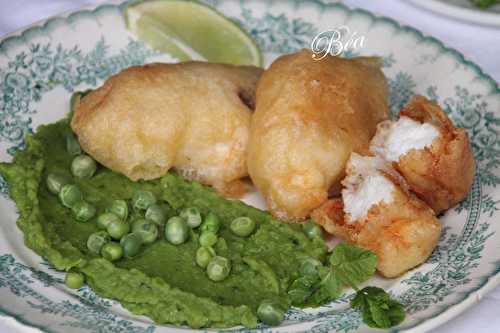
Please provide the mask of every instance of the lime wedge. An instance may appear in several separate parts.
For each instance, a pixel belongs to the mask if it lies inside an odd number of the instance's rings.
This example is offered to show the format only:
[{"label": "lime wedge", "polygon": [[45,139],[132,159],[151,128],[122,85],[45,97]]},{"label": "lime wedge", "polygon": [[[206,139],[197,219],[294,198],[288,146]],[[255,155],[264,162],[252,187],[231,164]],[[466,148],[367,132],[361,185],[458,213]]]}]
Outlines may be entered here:
[{"label": "lime wedge", "polygon": [[197,2],[174,0],[157,0],[135,3],[125,8],[125,18],[128,29],[154,48],[169,54],[182,61],[189,60],[206,60],[211,62],[226,63],[238,65],[251,65],[262,66],[262,55],[252,38],[236,24],[213,9]]}]

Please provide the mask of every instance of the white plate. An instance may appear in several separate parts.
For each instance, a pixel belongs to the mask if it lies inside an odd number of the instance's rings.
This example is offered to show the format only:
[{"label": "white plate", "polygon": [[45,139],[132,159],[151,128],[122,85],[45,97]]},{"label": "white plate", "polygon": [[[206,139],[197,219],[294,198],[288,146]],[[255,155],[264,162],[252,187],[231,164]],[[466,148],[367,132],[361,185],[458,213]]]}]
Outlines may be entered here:
[{"label": "white plate", "polygon": [[481,9],[473,5],[467,0],[407,0],[415,5],[440,14],[457,19],[466,21],[482,25],[500,26],[500,4],[493,5],[487,9]]},{"label": "white plate", "polygon": [[[366,37],[364,47],[351,52],[347,55],[379,55],[384,57],[384,70],[389,80],[391,109],[395,113],[415,94],[423,94],[438,101],[458,124],[469,131],[478,163],[477,177],[467,200],[449,211],[440,219],[445,228],[439,245],[427,263],[397,279],[374,278],[370,283],[386,288],[405,305],[408,314],[406,321],[392,331],[423,332],[437,326],[469,307],[499,283],[500,255],[499,211],[500,207],[500,140],[498,136],[500,125],[500,91],[496,82],[456,51],[449,49],[437,40],[387,18],[377,17],[366,11],[349,9],[341,4],[328,5],[316,0],[276,1],[255,1],[209,0],[210,4],[241,23],[261,45],[267,65],[279,54],[291,52],[310,45],[312,39],[318,32],[344,25]],[[69,15],[44,21],[11,35],[0,42],[0,160],[8,160],[15,149],[22,146],[23,133],[34,130],[38,124],[56,121],[67,112],[70,95],[74,91],[97,86],[109,75],[131,65],[170,59],[151,50],[126,31],[121,13],[121,6],[109,4],[79,11]],[[17,214],[14,204],[6,195],[7,189],[2,181],[0,206],[0,313],[27,327],[35,327],[45,332],[153,332],[182,331],[186,329],[155,325],[146,318],[133,316],[113,301],[100,298],[86,287],[75,292],[67,289],[62,282],[63,274],[55,271],[38,256],[23,245],[22,235],[15,225]],[[281,327],[271,331],[338,332],[368,332],[372,330],[363,325],[359,312],[349,307],[347,300],[352,292],[346,290],[346,295],[338,301],[316,310],[292,310]],[[258,332],[271,330],[264,327]]]}]

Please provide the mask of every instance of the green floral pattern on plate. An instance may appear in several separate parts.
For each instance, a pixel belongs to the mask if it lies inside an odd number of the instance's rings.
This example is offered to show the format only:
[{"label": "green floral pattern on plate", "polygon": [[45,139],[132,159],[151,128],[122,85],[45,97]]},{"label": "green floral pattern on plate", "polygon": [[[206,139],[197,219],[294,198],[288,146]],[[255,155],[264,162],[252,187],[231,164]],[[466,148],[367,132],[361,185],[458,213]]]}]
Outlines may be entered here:
[{"label": "green floral pattern on plate", "polygon": [[69,300],[55,301],[33,289],[31,286],[37,282],[46,288],[65,285],[63,279],[52,275],[46,272],[29,267],[16,261],[12,255],[7,254],[0,256],[0,288],[8,288],[15,295],[28,301],[33,310],[46,314],[55,315],[68,318],[61,324],[61,328],[68,327],[84,329],[89,332],[105,332],[116,333],[120,332],[135,333],[151,333],[155,331],[155,326],[151,325],[143,327],[136,325],[128,320],[124,320],[118,317],[110,311],[112,303],[97,296],[89,287],[85,286],[81,288],[77,291],[75,303]]},{"label": "green floral pattern on plate", "polygon": [[[477,176],[469,197],[443,218],[444,231],[438,246],[426,264],[388,286],[392,294],[405,305],[410,317],[397,329],[409,329],[433,318],[455,305],[496,277],[500,266],[500,256],[493,251],[498,238],[497,227],[492,223],[498,216],[500,197],[496,187],[500,182],[500,157],[498,131],[500,124],[500,102],[498,86],[475,65],[467,61],[457,52],[444,48],[440,42],[385,18],[378,18],[365,11],[348,9],[342,5],[312,0],[297,0],[286,4],[279,1],[248,3],[225,0],[206,0],[209,4],[228,14],[255,38],[269,61],[279,54],[291,52],[309,46],[313,37],[335,22],[351,24],[372,37],[362,22],[370,22],[369,27],[379,27],[408,40],[427,45],[413,59],[397,46],[379,50],[375,44],[343,55],[348,57],[373,53],[383,56],[385,71],[389,80],[391,112],[395,115],[415,93],[423,94],[440,103],[456,123],[468,130],[478,164]],[[68,96],[72,91],[98,85],[104,79],[126,67],[162,59],[161,55],[126,34],[120,14],[121,5],[104,5],[92,10],[82,11],[63,19],[49,20],[39,28],[32,28],[23,33],[0,42],[0,155],[5,160],[23,145],[22,137],[41,123],[46,122],[49,101]],[[21,246],[21,238],[13,225],[14,214],[10,214],[1,228],[5,235],[17,235],[12,243],[0,241],[0,296],[24,300],[23,314],[16,308],[0,304],[0,314],[16,318],[20,323],[49,332],[161,332],[167,329],[134,319],[118,308],[114,302],[102,299],[85,286],[70,296],[63,290],[62,275],[43,262],[35,266],[24,264],[26,255],[36,262],[36,257]],[[340,299],[317,310],[290,309],[285,323],[278,331],[287,331],[294,325],[294,330],[309,332],[335,332],[370,331],[362,323],[359,312],[347,306],[352,294],[347,293]],[[476,78],[480,83],[475,85],[456,80],[454,85],[443,82],[436,83],[421,77],[419,70],[441,66],[440,61],[448,61],[459,75]],[[70,26],[77,31],[94,29],[95,35],[84,37],[89,43],[76,43],[70,38],[62,41],[50,38],[61,32],[71,31]],[[0,178],[1,208],[10,207],[5,184]],[[256,332],[269,332],[277,330],[261,326]],[[56,112],[64,115],[66,105]],[[50,324],[43,318],[45,314],[51,318]],[[249,332],[243,328],[229,331]],[[399,43],[396,37],[390,42]],[[104,29],[112,26],[111,32]],[[376,38],[385,38],[379,33]],[[375,281],[383,285],[386,281]],[[481,261],[488,256],[488,262]]]},{"label": "green floral pattern on plate", "polygon": [[31,44],[28,50],[17,54],[13,60],[9,62],[7,69],[0,69],[0,130],[0,138],[14,145],[7,151],[12,154],[22,143],[25,133],[32,131],[31,124],[31,115],[37,112],[32,105],[41,99],[43,94],[59,86],[70,92],[74,91],[75,87],[83,83],[94,86],[100,81],[121,70],[130,66],[143,64],[147,59],[157,53],[145,47],[142,42],[131,40],[126,47],[116,55],[108,56],[108,47],[103,36],[91,52],[85,54],[76,46],[66,50],[60,43],[56,46],[49,44]]}]

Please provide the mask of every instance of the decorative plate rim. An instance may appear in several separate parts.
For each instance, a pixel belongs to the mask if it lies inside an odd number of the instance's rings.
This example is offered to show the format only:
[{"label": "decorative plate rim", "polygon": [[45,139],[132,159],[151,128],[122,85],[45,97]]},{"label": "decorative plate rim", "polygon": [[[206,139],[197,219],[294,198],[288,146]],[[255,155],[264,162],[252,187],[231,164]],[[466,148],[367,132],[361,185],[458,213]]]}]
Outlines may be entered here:
[{"label": "decorative plate rim", "polygon": [[[439,53],[451,55],[457,62],[472,70],[478,79],[488,83],[489,89],[487,96],[500,94],[500,85],[478,65],[465,57],[460,51],[447,46],[437,38],[428,35],[413,27],[403,24],[392,18],[376,14],[364,9],[350,7],[342,3],[330,3],[324,0],[293,0],[290,6],[297,6],[303,4],[310,4],[318,7],[322,10],[327,9],[333,9],[342,11],[350,16],[359,15],[366,17],[373,22],[387,24],[397,30],[416,36],[419,42],[437,45]],[[390,330],[390,332],[399,332],[411,330],[415,332],[424,332],[437,327],[452,318],[458,315],[480,300],[483,296],[500,284],[500,261],[498,261],[494,270],[487,276],[482,277],[477,285],[454,302],[452,301],[434,316],[416,320],[415,324],[402,330],[396,329]],[[70,10],[33,23],[0,37],[0,53],[8,49],[8,42],[21,40],[26,41],[26,33],[35,30],[43,31],[48,29],[48,25],[57,20],[61,20],[65,23],[70,23],[77,15],[86,14],[95,15],[100,11],[109,8],[122,8],[134,0],[110,0],[100,5],[88,5],[76,10]],[[0,319],[11,318],[22,327],[29,327],[43,332],[52,333],[50,329],[37,324],[9,311],[0,305]],[[417,4],[414,0],[407,1]],[[278,1],[271,0],[271,4]]]},{"label": "decorative plate rim", "polygon": [[499,13],[477,9],[468,8],[451,4],[438,0],[406,0],[415,6],[452,19],[473,23],[485,26],[500,26],[500,13]]}]

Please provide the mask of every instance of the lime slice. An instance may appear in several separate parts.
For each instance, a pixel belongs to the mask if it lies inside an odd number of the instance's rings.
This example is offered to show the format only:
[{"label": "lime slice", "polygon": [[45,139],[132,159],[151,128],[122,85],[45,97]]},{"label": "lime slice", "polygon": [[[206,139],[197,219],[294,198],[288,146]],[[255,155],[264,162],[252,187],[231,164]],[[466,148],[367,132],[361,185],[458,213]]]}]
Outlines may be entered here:
[{"label": "lime slice", "polygon": [[240,65],[255,65],[260,66],[262,62],[262,57],[258,48],[250,36],[236,24],[213,9],[197,2],[173,0],[158,0],[137,3],[129,5],[125,10],[127,28],[154,48],[171,55],[182,61],[189,60],[206,60],[211,62],[226,63]]}]

